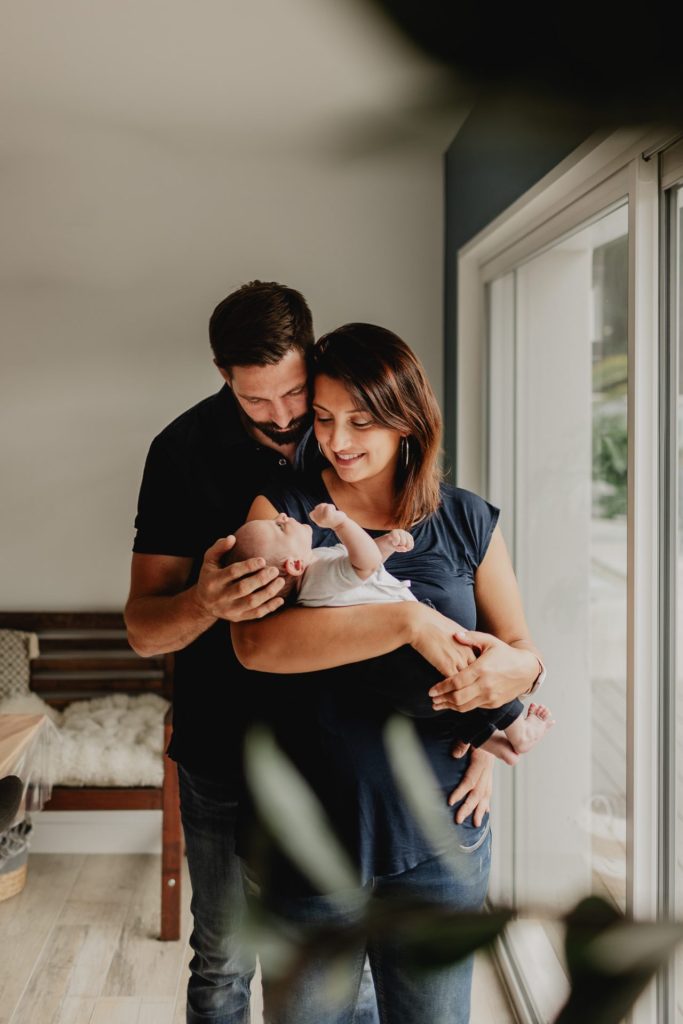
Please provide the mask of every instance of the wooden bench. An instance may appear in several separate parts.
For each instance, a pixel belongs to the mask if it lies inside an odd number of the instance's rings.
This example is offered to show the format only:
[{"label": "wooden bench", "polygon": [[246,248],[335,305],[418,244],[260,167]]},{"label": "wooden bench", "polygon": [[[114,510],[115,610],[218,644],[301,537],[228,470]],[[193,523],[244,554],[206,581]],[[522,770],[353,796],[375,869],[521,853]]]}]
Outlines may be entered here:
[{"label": "wooden bench", "polygon": [[[0,628],[24,630],[39,635],[40,657],[31,662],[30,688],[50,705],[60,710],[71,701],[122,694],[154,693],[172,700],[173,655],[141,658],[129,647],[122,614],[87,612],[0,612]],[[45,810],[162,810],[161,940],[177,940],[180,934],[180,902],[182,839],[176,764],[163,754],[163,787],[55,787]],[[168,746],[171,730],[170,708],[164,720],[164,751]]]}]

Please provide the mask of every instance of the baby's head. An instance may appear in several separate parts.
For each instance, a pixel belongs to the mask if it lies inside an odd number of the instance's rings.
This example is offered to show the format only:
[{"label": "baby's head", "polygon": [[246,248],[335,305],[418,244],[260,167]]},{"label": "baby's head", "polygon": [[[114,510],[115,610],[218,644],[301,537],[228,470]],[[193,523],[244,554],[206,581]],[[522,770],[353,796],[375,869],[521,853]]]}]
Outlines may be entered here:
[{"label": "baby's head", "polygon": [[312,544],[312,529],[309,525],[300,523],[282,512],[277,518],[269,520],[253,520],[243,525],[235,533],[236,542],[223,561],[226,565],[256,557],[263,557],[268,565],[276,566],[285,579],[285,586],[278,596],[286,597],[293,589],[296,579],[301,576],[311,560]]}]

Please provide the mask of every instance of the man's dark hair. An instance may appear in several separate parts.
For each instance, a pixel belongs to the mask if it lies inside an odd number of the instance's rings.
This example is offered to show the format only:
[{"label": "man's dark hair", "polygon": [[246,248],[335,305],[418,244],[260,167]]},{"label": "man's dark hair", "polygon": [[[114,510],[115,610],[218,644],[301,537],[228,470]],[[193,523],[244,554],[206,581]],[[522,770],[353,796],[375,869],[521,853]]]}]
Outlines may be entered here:
[{"label": "man's dark hair", "polygon": [[276,364],[292,349],[298,349],[305,355],[314,342],[312,316],[304,297],[297,291],[274,282],[262,282],[257,280],[244,285],[217,305],[210,319],[209,326],[210,343],[217,365],[228,371],[234,366],[242,366]]}]

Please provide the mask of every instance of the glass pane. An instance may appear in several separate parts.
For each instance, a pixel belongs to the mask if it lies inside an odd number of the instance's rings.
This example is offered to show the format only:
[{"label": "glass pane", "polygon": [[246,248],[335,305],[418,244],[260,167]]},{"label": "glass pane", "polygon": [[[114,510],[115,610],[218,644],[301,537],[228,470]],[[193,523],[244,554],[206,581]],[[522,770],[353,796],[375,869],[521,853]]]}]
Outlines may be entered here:
[{"label": "glass pane", "polygon": [[[491,497],[514,505],[514,559],[532,634],[547,659],[549,681],[539,698],[550,706],[558,723],[553,731],[515,767],[514,848],[504,853],[514,865],[514,898],[520,908],[540,906],[559,914],[588,893],[598,893],[624,909],[626,887],[627,432],[627,296],[628,210],[625,204],[553,245],[515,269],[513,301],[506,302],[515,324],[514,483]],[[524,925],[522,967],[533,957],[537,966],[527,979],[541,1013],[552,1020],[552,993],[539,985],[539,962],[547,955],[548,970],[556,975],[561,952],[556,928]],[[509,458],[509,436],[499,429],[490,436],[491,480],[505,479],[494,467]],[[500,323],[504,288],[489,288],[489,325]],[[496,338],[490,337],[491,379],[496,380]]]},{"label": "glass pane", "polygon": [[[683,714],[683,187],[677,189],[672,198],[673,251],[674,255],[671,271],[672,308],[672,342],[677,351],[672,364],[677,368],[677,469],[675,483],[676,505],[676,544],[675,647],[676,684],[675,702],[677,721],[676,735],[680,737]],[[675,868],[676,917],[683,918],[683,757],[678,743],[676,749],[676,796],[677,806],[675,840],[676,859]],[[683,1024],[683,949],[679,948],[676,965],[676,1019],[679,1024]]]}]

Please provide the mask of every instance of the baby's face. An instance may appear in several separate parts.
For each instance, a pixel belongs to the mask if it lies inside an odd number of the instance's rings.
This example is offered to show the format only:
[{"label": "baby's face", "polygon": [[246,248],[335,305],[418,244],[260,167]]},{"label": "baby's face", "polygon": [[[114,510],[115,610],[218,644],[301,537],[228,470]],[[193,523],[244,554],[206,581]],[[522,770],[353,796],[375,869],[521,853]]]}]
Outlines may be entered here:
[{"label": "baby's face", "polygon": [[312,528],[307,524],[303,524],[281,512],[274,520],[254,520],[247,524],[252,532],[252,539],[261,556],[270,564],[283,562],[287,559],[300,560],[307,564],[310,559],[312,548]]}]

